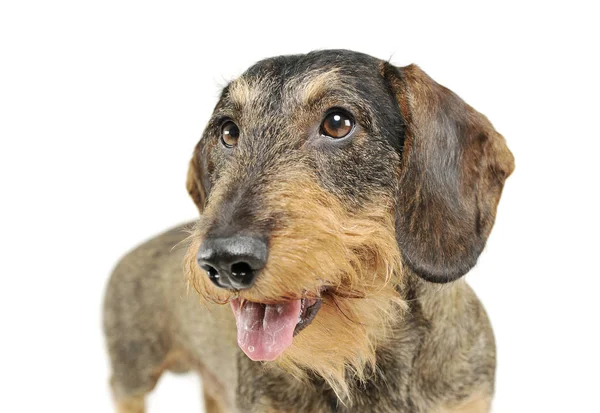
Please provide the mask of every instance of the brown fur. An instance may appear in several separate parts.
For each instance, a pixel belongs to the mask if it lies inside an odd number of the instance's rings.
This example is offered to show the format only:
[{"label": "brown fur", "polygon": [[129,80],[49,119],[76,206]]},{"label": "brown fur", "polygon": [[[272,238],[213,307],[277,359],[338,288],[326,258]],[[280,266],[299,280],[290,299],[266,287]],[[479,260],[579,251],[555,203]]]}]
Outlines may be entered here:
[{"label": "brown fur", "polygon": [[[277,58],[259,63],[225,89],[191,161],[187,179],[187,189],[202,215],[192,228],[177,228],[150,241],[123,258],[110,281],[105,307],[105,330],[112,362],[114,392],[120,412],[143,412],[143,394],[151,391],[163,370],[196,370],[203,376],[207,412],[465,413],[488,412],[494,387],[495,351],[493,336],[484,309],[466,283],[459,278],[474,265],[492,228],[503,183],[514,167],[510,151],[488,120],[447,89],[437,84],[416,66],[397,68],[367,56],[343,51],[329,51],[301,57]],[[301,298],[322,298],[323,304],[316,317],[275,362],[252,362],[237,348],[235,323],[227,301],[235,297],[266,304]],[[238,292],[216,287],[195,261],[199,246],[216,231],[268,234],[269,258],[252,288]],[[357,124],[351,140],[332,142],[319,136],[318,126],[324,112],[338,106],[352,112]],[[242,133],[237,148],[226,150],[219,144],[219,121],[224,118],[234,119]]]},{"label": "brown fur", "polygon": [[456,405],[447,406],[439,409],[431,413],[475,413],[486,412],[490,411],[491,403],[491,398],[486,390],[480,394],[476,394],[465,400]]},{"label": "brown fur", "polygon": [[117,413],[144,413],[145,409],[144,396],[136,396],[138,397],[133,397],[118,401],[117,404]]},{"label": "brown fur", "polygon": [[[380,342],[385,339],[391,322],[397,318],[405,305],[398,290],[402,281],[400,257],[394,233],[392,200],[381,199],[364,206],[364,210],[351,212],[307,178],[311,175],[310,171],[288,170],[277,175],[285,185],[272,185],[268,203],[268,211],[293,211],[287,216],[291,224],[272,233],[269,264],[252,290],[235,293],[215,287],[197,265],[195,254],[203,237],[201,226],[194,233],[185,260],[185,271],[196,291],[206,299],[218,303],[226,303],[230,297],[237,296],[253,301],[264,302],[276,302],[285,298],[319,297],[322,286],[328,286],[328,292],[325,296],[321,314],[310,329],[296,338],[292,346],[278,362],[283,367],[295,376],[301,378],[310,370],[326,379],[340,397],[349,397],[349,390],[345,377],[348,368],[360,379],[364,379],[364,369],[367,364],[375,368],[375,350]],[[214,211],[209,208],[205,213],[208,220]],[[306,273],[312,274],[308,281]]]},{"label": "brown fur", "polygon": [[[204,383],[203,389],[205,408],[206,413],[226,413],[227,411],[220,400],[214,395],[218,393],[213,389],[217,386]],[[204,380],[206,381],[210,380],[205,377]]]}]

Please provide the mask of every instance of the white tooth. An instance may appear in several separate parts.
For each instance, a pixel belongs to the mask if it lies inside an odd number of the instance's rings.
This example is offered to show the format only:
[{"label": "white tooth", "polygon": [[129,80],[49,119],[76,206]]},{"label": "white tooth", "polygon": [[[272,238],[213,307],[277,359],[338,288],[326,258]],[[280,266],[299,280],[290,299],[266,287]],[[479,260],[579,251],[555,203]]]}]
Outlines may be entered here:
[{"label": "white tooth", "polygon": [[302,315],[304,311],[305,301],[305,299],[301,299],[301,305],[298,317],[298,322],[299,324],[302,320]]}]

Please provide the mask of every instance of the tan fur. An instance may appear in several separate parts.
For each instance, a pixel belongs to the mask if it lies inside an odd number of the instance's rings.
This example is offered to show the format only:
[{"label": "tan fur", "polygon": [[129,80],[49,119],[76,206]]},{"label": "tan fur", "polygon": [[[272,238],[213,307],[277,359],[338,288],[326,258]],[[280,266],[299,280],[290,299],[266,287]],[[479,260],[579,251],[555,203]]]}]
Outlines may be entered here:
[{"label": "tan fur", "polygon": [[222,403],[216,397],[217,392],[214,391],[214,387],[207,383],[208,379],[207,377],[203,377],[203,389],[205,408],[205,413],[227,413],[227,411],[224,407]]},{"label": "tan fur", "polygon": [[[339,77],[337,76],[338,70],[334,67],[333,69],[312,73],[309,77],[297,79],[286,86],[286,93],[297,98],[298,103],[311,105],[315,101],[323,97],[324,92],[336,84]],[[261,97],[261,91],[270,88],[269,79],[258,78],[250,84],[245,78],[241,77],[232,82],[229,87],[229,97],[233,105],[237,107],[242,107],[247,106]]]},{"label": "tan fur", "polygon": [[238,107],[242,107],[246,105],[251,101],[253,96],[251,87],[244,77],[240,77],[231,83],[229,87],[229,95],[232,102],[234,106]]},{"label": "tan fur", "polygon": [[[277,364],[298,378],[304,378],[306,370],[315,372],[322,376],[342,398],[348,398],[350,390],[346,382],[346,370],[350,369],[358,379],[364,379],[365,366],[375,367],[375,349],[386,337],[390,322],[397,319],[405,306],[398,291],[402,282],[400,256],[394,236],[392,202],[383,198],[365,206],[363,211],[350,212],[337,200],[308,179],[311,175],[309,171],[288,170],[281,180],[282,184],[273,183],[269,197],[270,211],[288,211],[290,224],[273,232],[269,262],[253,289],[234,295],[257,302],[277,302],[284,298],[320,297],[322,287],[327,287],[319,316],[306,331],[296,337],[292,345],[278,360]],[[202,225],[199,225],[193,236],[185,261],[185,269],[188,279],[201,296],[213,302],[224,303],[234,296],[232,292],[217,288],[209,282],[204,271],[197,266],[195,255],[202,238]]]},{"label": "tan fur", "polygon": [[126,399],[117,402],[117,413],[145,413],[145,407],[144,396],[138,396],[136,397],[130,397]]},{"label": "tan fur", "polygon": [[202,187],[199,176],[199,172],[195,166],[195,161],[196,160],[192,159],[189,164],[188,171],[186,179],[186,188],[192,199],[201,212],[206,201],[206,197],[205,193],[202,189]]},{"label": "tan fur", "polygon": [[177,372],[183,371],[187,371],[190,361],[187,356],[187,355],[180,351],[173,351],[168,353],[163,362],[151,373],[152,381],[151,387],[146,393],[132,397],[120,395],[116,388],[112,390],[117,403],[117,409],[118,413],[145,413],[145,397],[155,386],[159,379],[165,371],[169,370]]},{"label": "tan fur", "polygon": [[[104,326],[113,371],[112,384],[119,413],[143,413],[145,394],[152,390],[163,371],[197,371],[202,377],[207,413],[488,413],[493,393],[496,354],[492,329],[482,305],[461,277],[474,266],[491,230],[504,182],[515,166],[504,139],[487,119],[413,65],[402,68],[348,51],[324,51],[301,58],[292,56],[265,60],[227,85],[190,163],[186,186],[201,215],[193,227],[179,227],[156,237],[127,255],[114,271],[106,294]],[[273,362],[252,362],[237,345],[235,321],[229,303],[234,297],[268,305],[303,298],[322,298],[322,305],[314,319]],[[198,264],[197,252],[205,240],[241,235],[267,239],[268,259],[249,288],[235,291],[216,287]],[[322,134],[323,117],[342,108],[355,118],[356,127],[349,139],[332,141]],[[231,149],[220,144],[223,118],[235,122],[240,130],[239,144]]]},{"label": "tan fur", "polygon": [[298,82],[291,82],[287,87],[287,94],[298,96],[298,100],[301,105],[310,105],[323,97],[326,92],[336,85],[339,80],[338,74],[339,70],[336,68],[314,73],[305,78],[298,79]]},{"label": "tan fur", "polygon": [[225,385],[219,381],[219,379],[204,366],[199,364],[196,360],[195,365],[196,370],[200,373],[202,379],[205,407],[206,413],[225,413],[228,411],[226,402],[223,398],[223,396],[226,392]]},{"label": "tan fur", "polygon": [[247,119],[251,119],[258,116],[264,105],[264,94],[277,85],[275,81],[268,77],[260,77],[250,80],[244,77],[240,77],[232,81],[229,87],[229,99],[233,107],[241,110],[243,107]]},{"label": "tan fur", "polygon": [[477,393],[470,397],[466,400],[454,405],[447,406],[434,411],[433,413],[489,413],[491,409],[491,398],[489,394],[485,393]]}]

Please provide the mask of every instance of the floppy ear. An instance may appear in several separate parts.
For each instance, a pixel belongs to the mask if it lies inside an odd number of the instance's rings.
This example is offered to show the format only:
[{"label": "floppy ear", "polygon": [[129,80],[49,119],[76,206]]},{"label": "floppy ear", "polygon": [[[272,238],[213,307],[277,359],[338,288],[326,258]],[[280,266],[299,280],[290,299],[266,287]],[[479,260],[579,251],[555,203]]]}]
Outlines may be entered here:
[{"label": "floppy ear", "polygon": [[398,190],[396,216],[396,235],[405,263],[419,276],[429,281],[441,283],[455,280],[468,272],[476,263],[494,223],[497,206],[505,180],[514,169],[514,159],[503,138],[483,115],[477,112],[451,91],[437,83],[415,65],[399,68],[386,64],[383,73],[391,84],[406,124],[403,160]]},{"label": "floppy ear", "polygon": [[210,172],[212,169],[209,157],[209,150],[205,144],[206,139],[204,136],[197,145],[194,151],[194,155],[190,161],[187,175],[186,186],[188,192],[198,209],[201,214],[204,209],[211,185],[210,176]]}]

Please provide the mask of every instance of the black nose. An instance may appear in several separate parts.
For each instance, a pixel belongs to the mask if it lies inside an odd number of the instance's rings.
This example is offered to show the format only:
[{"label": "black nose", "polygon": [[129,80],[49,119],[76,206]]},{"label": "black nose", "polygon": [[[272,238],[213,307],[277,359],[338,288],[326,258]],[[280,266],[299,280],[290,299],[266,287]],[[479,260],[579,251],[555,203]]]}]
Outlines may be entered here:
[{"label": "black nose", "polygon": [[224,238],[208,238],[201,245],[197,254],[197,260],[200,267],[207,271],[209,277],[214,284],[222,288],[239,289],[245,289],[251,287],[255,280],[258,271],[264,267],[267,261],[268,249],[266,242],[260,238],[245,236],[235,236]]}]

